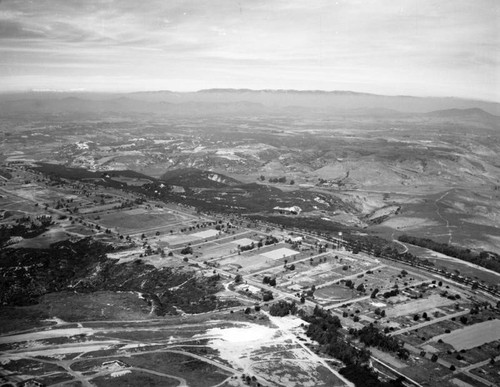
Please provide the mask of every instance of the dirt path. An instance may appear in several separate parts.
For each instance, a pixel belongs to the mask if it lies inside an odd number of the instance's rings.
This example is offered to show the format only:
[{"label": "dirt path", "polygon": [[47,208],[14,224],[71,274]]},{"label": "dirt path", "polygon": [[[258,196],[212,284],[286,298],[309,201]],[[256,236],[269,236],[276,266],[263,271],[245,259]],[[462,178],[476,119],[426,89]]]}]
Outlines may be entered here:
[{"label": "dirt path", "polygon": [[280,318],[271,316],[269,313],[265,312],[269,319],[280,331],[282,335],[290,339],[294,344],[298,345],[302,348],[308,353],[310,361],[320,364],[329,370],[333,374],[338,378],[344,382],[346,386],[351,387],[355,387],[353,383],[348,380],[337,371],[330,366],[323,358],[319,356],[315,353],[307,346],[303,342],[299,341],[295,335],[289,332],[289,329],[281,323]]},{"label": "dirt path", "polygon": [[404,254],[408,252],[409,249],[408,248],[405,244],[394,238],[395,231],[393,231],[391,236],[392,242],[393,242],[403,247],[404,251],[400,252],[400,254]]},{"label": "dirt path", "polygon": [[393,336],[401,334],[427,326],[443,321],[448,320],[454,317],[459,317],[461,316],[469,313],[469,309],[467,309],[462,311],[433,319],[434,320],[426,321],[416,325],[391,332],[387,335],[392,336]]},{"label": "dirt path", "polygon": [[436,209],[435,211],[438,216],[445,224],[445,226],[448,232],[444,235],[448,235],[448,244],[451,245],[453,236],[452,232],[451,227],[448,220],[441,214],[439,205],[440,201],[444,199],[451,191],[452,190],[444,192],[438,199],[437,198],[434,202]]}]

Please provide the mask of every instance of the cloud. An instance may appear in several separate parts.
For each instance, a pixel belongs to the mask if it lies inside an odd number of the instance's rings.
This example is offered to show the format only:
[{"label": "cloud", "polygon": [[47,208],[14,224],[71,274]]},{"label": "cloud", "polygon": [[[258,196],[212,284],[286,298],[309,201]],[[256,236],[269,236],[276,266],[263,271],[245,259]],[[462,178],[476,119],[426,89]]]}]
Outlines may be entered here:
[{"label": "cloud", "polygon": [[[9,0],[0,3],[0,66],[9,69],[9,75],[31,80],[38,77],[60,83],[64,76],[75,79],[75,68],[81,71],[76,80],[91,79],[110,79],[110,85],[123,81],[149,88],[174,88],[169,85],[189,85],[233,87],[268,87],[333,89],[350,84],[357,87],[370,84],[370,92],[407,94],[429,90],[430,94],[463,95],[465,90],[452,86],[465,78],[475,85],[474,96],[497,98],[494,89],[498,84],[500,2],[493,0],[397,0],[302,1],[296,0],[168,0],[152,0],[141,4],[134,0],[39,0],[32,2]],[[59,73],[55,79],[51,69],[58,67]]]},{"label": "cloud", "polygon": [[23,24],[12,20],[2,20],[0,23],[0,39],[15,39],[36,38],[40,38],[44,36],[43,34],[37,31],[26,29]]}]

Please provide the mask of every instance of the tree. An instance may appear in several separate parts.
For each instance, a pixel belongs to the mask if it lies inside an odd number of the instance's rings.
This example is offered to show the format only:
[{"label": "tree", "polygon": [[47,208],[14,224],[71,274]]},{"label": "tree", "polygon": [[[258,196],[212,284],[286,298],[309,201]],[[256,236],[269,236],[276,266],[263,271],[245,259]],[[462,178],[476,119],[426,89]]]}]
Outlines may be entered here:
[{"label": "tree", "polygon": [[415,320],[413,321],[418,321],[420,318],[419,314],[415,314],[413,319]]},{"label": "tree", "polygon": [[386,314],[385,310],[382,310],[380,315],[381,317],[385,317],[386,315]]},{"label": "tree", "polygon": [[277,316],[282,317],[287,315],[290,314],[294,315],[297,311],[297,307],[295,303],[296,302],[289,303],[283,300],[278,301],[280,302],[275,303],[270,307],[269,312],[272,316]]},{"label": "tree", "polygon": [[273,293],[270,291],[263,291],[262,294],[263,301],[266,302],[272,300],[273,300]]},{"label": "tree", "polygon": [[191,246],[188,246],[184,248],[179,252],[183,255],[190,254],[194,253],[193,252],[193,250]]},{"label": "tree", "polygon": [[240,283],[242,282],[242,278],[241,274],[237,274],[235,277],[235,278],[234,282],[236,283]]},{"label": "tree", "polygon": [[408,350],[405,348],[400,348],[397,352],[398,357],[404,360],[407,360],[409,358],[410,354],[409,350]]}]

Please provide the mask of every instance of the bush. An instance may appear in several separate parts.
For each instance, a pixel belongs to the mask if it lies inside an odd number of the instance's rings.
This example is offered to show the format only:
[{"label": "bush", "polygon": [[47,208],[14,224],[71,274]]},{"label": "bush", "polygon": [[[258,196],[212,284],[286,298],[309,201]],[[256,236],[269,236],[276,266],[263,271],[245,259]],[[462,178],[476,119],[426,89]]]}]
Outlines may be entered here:
[{"label": "bush", "polygon": [[183,255],[192,254],[193,252],[193,250],[191,246],[188,246],[184,248],[179,252]]},{"label": "bush", "polygon": [[294,315],[297,311],[297,307],[295,303],[296,302],[289,303],[283,300],[281,300],[278,302],[273,304],[270,308],[269,313],[273,316],[275,316],[282,317],[287,315],[290,314]]}]

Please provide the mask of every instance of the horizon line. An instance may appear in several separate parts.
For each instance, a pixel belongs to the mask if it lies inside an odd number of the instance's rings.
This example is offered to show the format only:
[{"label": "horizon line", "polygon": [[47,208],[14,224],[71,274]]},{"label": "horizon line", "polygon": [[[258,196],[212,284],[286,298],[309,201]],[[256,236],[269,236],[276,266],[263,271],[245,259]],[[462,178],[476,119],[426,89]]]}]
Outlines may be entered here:
[{"label": "horizon line", "polygon": [[346,90],[302,89],[284,89],[280,88],[274,89],[227,88],[212,88],[192,90],[185,90],[181,91],[177,90],[162,89],[152,90],[115,91],[109,90],[88,90],[83,88],[63,89],[38,88],[36,89],[14,90],[0,90],[0,95],[15,94],[22,94],[37,93],[41,94],[45,93],[50,94],[69,94],[73,93],[84,94],[121,94],[160,93],[185,94],[207,92],[250,92],[254,93],[259,92],[284,92],[311,93],[334,94],[334,93],[355,94],[380,97],[409,98],[425,98],[448,99],[468,100],[481,102],[494,103],[498,104],[500,101],[475,98],[460,97],[451,95],[443,96],[419,95],[397,94],[380,94],[361,91]]}]

